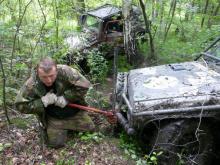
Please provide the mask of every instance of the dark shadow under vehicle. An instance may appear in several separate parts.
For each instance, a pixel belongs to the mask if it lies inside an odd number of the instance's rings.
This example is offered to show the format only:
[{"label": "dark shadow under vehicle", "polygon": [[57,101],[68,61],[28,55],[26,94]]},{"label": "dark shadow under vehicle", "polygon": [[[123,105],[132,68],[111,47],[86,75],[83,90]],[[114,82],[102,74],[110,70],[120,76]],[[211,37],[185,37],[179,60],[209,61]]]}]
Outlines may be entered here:
[{"label": "dark shadow under vehicle", "polygon": [[119,122],[123,127],[127,133],[131,135],[135,134],[140,137],[143,147],[147,148],[149,153],[163,151],[162,155],[158,156],[158,164],[170,165],[179,164],[192,164],[207,165],[215,164],[220,160],[219,145],[219,139],[220,99],[220,72],[219,68],[220,60],[220,37],[212,45],[199,55],[195,61],[150,67],[131,70],[127,72],[118,73],[117,78],[115,94],[116,100],[116,104],[115,108],[118,112],[117,115]]}]

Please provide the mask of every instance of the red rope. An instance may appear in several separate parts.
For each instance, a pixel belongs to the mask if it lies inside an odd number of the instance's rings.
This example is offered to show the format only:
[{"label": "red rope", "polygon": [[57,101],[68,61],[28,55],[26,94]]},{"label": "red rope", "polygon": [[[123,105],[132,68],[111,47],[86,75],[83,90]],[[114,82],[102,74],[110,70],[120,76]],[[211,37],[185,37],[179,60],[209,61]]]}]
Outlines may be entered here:
[{"label": "red rope", "polygon": [[98,109],[90,107],[80,105],[71,103],[69,103],[68,106],[72,108],[78,108],[82,110],[85,110],[91,112],[99,113],[103,114],[107,116],[110,116],[115,115],[111,112],[108,112]]}]

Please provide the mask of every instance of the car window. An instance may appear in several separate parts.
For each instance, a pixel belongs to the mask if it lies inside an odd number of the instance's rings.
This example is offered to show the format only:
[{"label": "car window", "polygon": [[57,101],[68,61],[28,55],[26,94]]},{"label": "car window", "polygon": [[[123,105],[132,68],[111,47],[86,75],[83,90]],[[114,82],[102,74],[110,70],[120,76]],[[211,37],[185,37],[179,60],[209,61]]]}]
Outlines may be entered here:
[{"label": "car window", "polygon": [[96,18],[91,16],[87,16],[86,23],[89,28],[91,27],[92,28],[98,28],[99,24],[99,20]]}]

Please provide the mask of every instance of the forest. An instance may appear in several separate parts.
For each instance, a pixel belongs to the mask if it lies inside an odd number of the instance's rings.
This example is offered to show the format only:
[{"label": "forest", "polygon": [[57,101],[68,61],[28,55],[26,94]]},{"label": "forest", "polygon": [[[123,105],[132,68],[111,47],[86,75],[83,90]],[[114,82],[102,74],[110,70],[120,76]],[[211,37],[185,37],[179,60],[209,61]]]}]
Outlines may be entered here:
[{"label": "forest", "polygon": [[[42,144],[39,125],[36,116],[23,114],[16,110],[14,103],[20,88],[33,73],[37,64],[42,57],[50,57],[56,60],[58,64],[66,64],[80,71],[94,86],[89,90],[85,99],[88,105],[99,109],[112,110],[114,105],[113,98],[117,72],[127,72],[132,69],[184,62],[193,60],[220,36],[220,0],[111,0],[5,0],[0,0],[0,116],[0,164],[38,164],[42,165],[51,164],[62,165],[71,164],[91,165],[99,164],[146,165],[151,164],[156,165],[161,164],[160,156],[165,155],[163,151],[146,152],[148,144],[139,144],[139,140],[126,134],[122,129],[115,131],[115,126],[108,123],[104,115],[94,113],[90,114],[99,131],[93,133],[87,132],[75,132],[70,135],[68,143],[63,148],[57,149],[50,148]],[[90,37],[83,27],[85,13],[107,4],[113,5],[121,10],[122,16],[118,17],[114,16],[110,23],[103,24],[101,32],[94,30],[92,34],[97,33],[95,39]],[[111,23],[119,23],[119,38],[109,38],[110,42],[106,42],[111,34],[104,30],[111,30]],[[83,34],[84,47],[80,51],[81,45],[71,47],[76,38],[80,40]],[[181,151],[175,164],[187,164],[184,158],[184,151]],[[87,27],[91,23],[93,30],[95,27],[94,20],[87,17]],[[101,13],[93,13],[97,14],[101,23]],[[209,159],[207,164],[214,164]]]}]

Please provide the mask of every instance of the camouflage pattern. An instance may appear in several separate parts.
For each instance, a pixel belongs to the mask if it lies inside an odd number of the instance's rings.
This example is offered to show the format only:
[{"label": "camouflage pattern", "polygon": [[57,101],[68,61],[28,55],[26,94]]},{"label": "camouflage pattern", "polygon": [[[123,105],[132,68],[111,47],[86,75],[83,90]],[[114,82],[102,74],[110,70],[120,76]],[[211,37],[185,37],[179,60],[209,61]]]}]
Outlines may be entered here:
[{"label": "camouflage pattern", "polygon": [[[81,104],[85,104],[84,99],[84,97],[88,89],[91,85],[89,81],[76,70],[68,66],[64,65],[59,65],[57,66],[58,70],[58,73],[57,78],[55,82],[55,87],[57,92],[57,96],[63,96],[71,102],[76,102]],[[41,101],[41,97],[45,95],[47,93],[45,87],[38,77],[35,72],[25,83],[20,90],[16,98],[15,104],[18,111],[29,114],[36,114],[41,113],[44,111],[44,107],[42,102]]]},{"label": "camouflage pattern", "polygon": [[67,130],[82,131],[95,131],[95,126],[93,122],[87,113],[88,112],[83,111],[79,111],[75,116],[65,119],[62,120],[51,117],[48,117],[47,122],[47,135],[48,145],[57,147],[63,146],[65,142],[67,139]]},{"label": "camouflage pattern", "polygon": [[[47,93],[46,89],[44,85],[40,80],[35,71],[29,79],[25,83],[21,88],[17,96],[15,101],[16,109],[22,113],[31,114],[37,114],[46,128],[48,123],[48,126],[51,131],[51,122],[50,118],[46,115],[44,106],[40,98]],[[72,103],[76,103],[84,105],[85,103],[84,98],[86,94],[88,89],[91,85],[89,81],[76,70],[68,66],[64,65],[57,65],[57,69],[58,73],[55,83],[56,96],[63,96]],[[72,123],[69,121],[73,119],[71,117],[66,120],[57,119],[60,123],[64,124],[58,129],[70,129],[74,130],[76,128],[80,130],[90,130],[93,125],[92,121],[86,113],[82,113],[79,111],[76,116],[77,120]],[[67,124],[70,127],[66,127]],[[64,136],[65,132],[62,136],[66,137]]]}]

